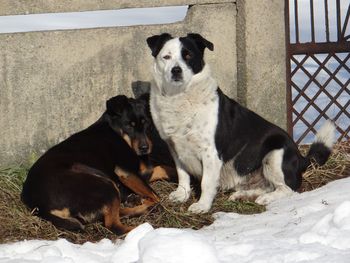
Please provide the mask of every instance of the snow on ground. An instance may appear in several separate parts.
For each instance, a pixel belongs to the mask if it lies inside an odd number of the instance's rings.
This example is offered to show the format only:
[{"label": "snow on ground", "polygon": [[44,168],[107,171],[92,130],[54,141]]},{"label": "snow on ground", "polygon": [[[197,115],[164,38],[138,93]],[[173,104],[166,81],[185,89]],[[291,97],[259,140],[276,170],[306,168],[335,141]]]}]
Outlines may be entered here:
[{"label": "snow on ground", "polygon": [[251,262],[258,263],[307,262],[328,263],[339,263],[350,262],[350,177],[332,182],[325,186],[313,191],[300,194],[295,193],[292,197],[281,199],[268,206],[265,213],[253,215],[241,215],[233,213],[217,213],[215,223],[198,231],[166,228],[155,229],[147,223],[141,225],[129,233],[124,240],[119,240],[115,243],[105,239],[97,243],[86,243],[82,245],[73,244],[63,239],[56,241],[24,241],[11,244],[0,245],[0,263],[34,263],[38,262],[61,263],[85,263],[106,262],[129,263],[133,262],[146,263],[184,263],[188,262],[213,263]]},{"label": "snow on ground", "polygon": [[82,12],[53,13],[43,14],[14,15],[6,16],[0,16],[0,34],[3,33],[28,32],[35,31],[60,30],[71,29],[94,28],[139,25],[167,24],[181,21],[185,18],[188,7],[186,6],[171,6],[167,7],[143,8],[133,8],[113,10],[90,11]]}]

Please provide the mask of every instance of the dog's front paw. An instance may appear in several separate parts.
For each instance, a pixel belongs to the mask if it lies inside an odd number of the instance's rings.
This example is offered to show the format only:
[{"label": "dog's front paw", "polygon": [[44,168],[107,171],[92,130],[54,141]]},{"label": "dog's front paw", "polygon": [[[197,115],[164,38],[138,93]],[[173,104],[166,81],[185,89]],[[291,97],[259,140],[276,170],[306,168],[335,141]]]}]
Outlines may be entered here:
[{"label": "dog's front paw", "polygon": [[289,187],[285,186],[286,187],[281,187],[276,189],[275,191],[267,193],[264,194],[259,196],[255,201],[255,203],[262,205],[267,205],[271,203],[276,200],[278,200],[284,197],[290,196],[294,193],[293,192]]},{"label": "dog's front paw", "polygon": [[268,194],[265,194],[260,196],[255,200],[255,204],[256,203],[260,205],[267,205],[273,201],[273,199],[272,201]]},{"label": "dog's front paw", "polygon": [[238,201],[244,199],[244,197],[245,197],[241,191],[237,191],[230,195],[229,200],[232,201]]},{"label": "dog's front paw", "polygon": [[182,203],[187,201],[190,195],[190,191],[187,191],[183,188],[178,188],[178,189],[169,194],[169,200],[170,200],[174,202],[178,202]]},{"label": "dog's front paw", "polygon": [[189,212],[196,213],[196,214],[205,213],[209,211],[210,209],[210,205],[205,204],[197,202],[198,203],[193,203],[188,209]]}]

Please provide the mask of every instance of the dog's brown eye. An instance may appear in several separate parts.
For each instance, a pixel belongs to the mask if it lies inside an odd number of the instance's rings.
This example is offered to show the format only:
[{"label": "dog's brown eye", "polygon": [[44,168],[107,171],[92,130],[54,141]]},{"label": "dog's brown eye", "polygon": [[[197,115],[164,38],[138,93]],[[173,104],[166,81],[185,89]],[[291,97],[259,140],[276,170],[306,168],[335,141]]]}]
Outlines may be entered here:
[{"label": "dog's brown eye", "polygon": [[170,55],[166,55],[162,57],[164,58],[163,59],[167,60],[171,58],[171,56]]},{"label": "dog's brown eye", "polygon": [[191,54],[186,54],[185,56],[185,60],[190,60],[192,58]]}]

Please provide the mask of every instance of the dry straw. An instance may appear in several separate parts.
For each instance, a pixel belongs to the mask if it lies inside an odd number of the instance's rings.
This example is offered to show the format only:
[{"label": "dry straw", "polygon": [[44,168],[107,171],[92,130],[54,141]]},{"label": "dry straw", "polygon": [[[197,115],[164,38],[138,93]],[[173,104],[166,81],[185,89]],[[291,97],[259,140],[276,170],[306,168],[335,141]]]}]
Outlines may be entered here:
[{"label": "dry straw", "polygon": [[[27,166],[19,165],[20,166],[0,169],[0,243],[29,239],[38,239],[55,240],[59,238],[65,238],[75,243],[83,243],[87,241],[97,241],[103,238],[108,238],[114,240],[118,237],[98,223],[88,225],[83,232],[75,232],[63,231],[55,228],[52,224],[32,215],[23,204],[20,200],[20,191],[27,172]],[[252,202],[233,202],[227,200],[229,193],[219,193],[216,198],[210,213],[199,215],[190,214],[187,211],[188,206],[196,200],[198,194],[194,193],[186,204],[174,204],[168,201],[167,197],[171,191],[175,190],[176,184],[163,181],[154,182],[152,186],[161,197],[161,202],[144,215],[134,218],[124,218],[123,222],[130,225],[138,225],[147,221],[155,227],[170,227],[198,229],[204,226],[211,224],[214,220],[212,214],[219,211],[249,214],[264,212],[265,208]],[[304,175],[303,183],[300,192],[308,191],[319,187],[331,181],[345,177],[350,175],[350,141],[337,144],[331,157],[327,164],[321,167],[314,164],[311,165]],[[303,152],[307,150],[307,147],[302,147]]]}]

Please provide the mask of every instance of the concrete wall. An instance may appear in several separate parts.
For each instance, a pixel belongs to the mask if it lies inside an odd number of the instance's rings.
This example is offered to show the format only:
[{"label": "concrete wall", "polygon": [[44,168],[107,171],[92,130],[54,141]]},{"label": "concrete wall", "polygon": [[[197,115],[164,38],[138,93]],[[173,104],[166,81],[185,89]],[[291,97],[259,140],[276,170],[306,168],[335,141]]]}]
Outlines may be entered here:
[{"label": "concrete wall", "polygon": [[[193,4],[184,21],[172,24],[76,30],[6,34],[0,34],[0,165],[23,161],[33,152],[43,152],[50,146],[92,123],[102,113],[106,99],[117,94],[125,94],[131,96],[131,83],[138,80],[149,81],[153,78],[150,73],[152,58],[145,41],[148,36],[165,32],[181,35],[191,32],[198,32],[214,43],[214,52],[207,51],[206,59],[217,79],[220,86],[229,96],[237,98],[248,106],[260,112],[269,119],[284,127],[285,123],[285,100],[277,101],[278,115],[270,102],[267,108],[265,103],[272,97],[280,100],[285,94],[285,75],[280,73],[285,69],[284,52],[284,21],[281,1],[262,0],[234,1],[212,0],[214,1],[168,0],[166,5]],[[73,1],[33,0],[14,1],[10,0],[0,0],[0,15],[30,13],[36,13],[123,8],[127,7],[164,6],[164,1],[125,1],[102,0],[98,2],[90,0]]]},{"label": "concrete wall", "polygon": [[264,117],[283,128],[286,129],[287,125],[286,112],[286,55],[285,20],[284,11],[285,1],[279,0],[237,0],[237,7],[238,11],[237,18],[238,76],[238,95],[240,103],[257,112]]},{"label": "concrete wall", "polygon": [[100,1],[92,0],[18,0],[0,0],[0,15],[11,15],[28,14],[41,13],[64,12],[77,12],[81,11],[104,10],[147,7],[172,6],[203,4],[209,4],[226,3],[237,2],[233,0],[159,0],[98,0]]}]

